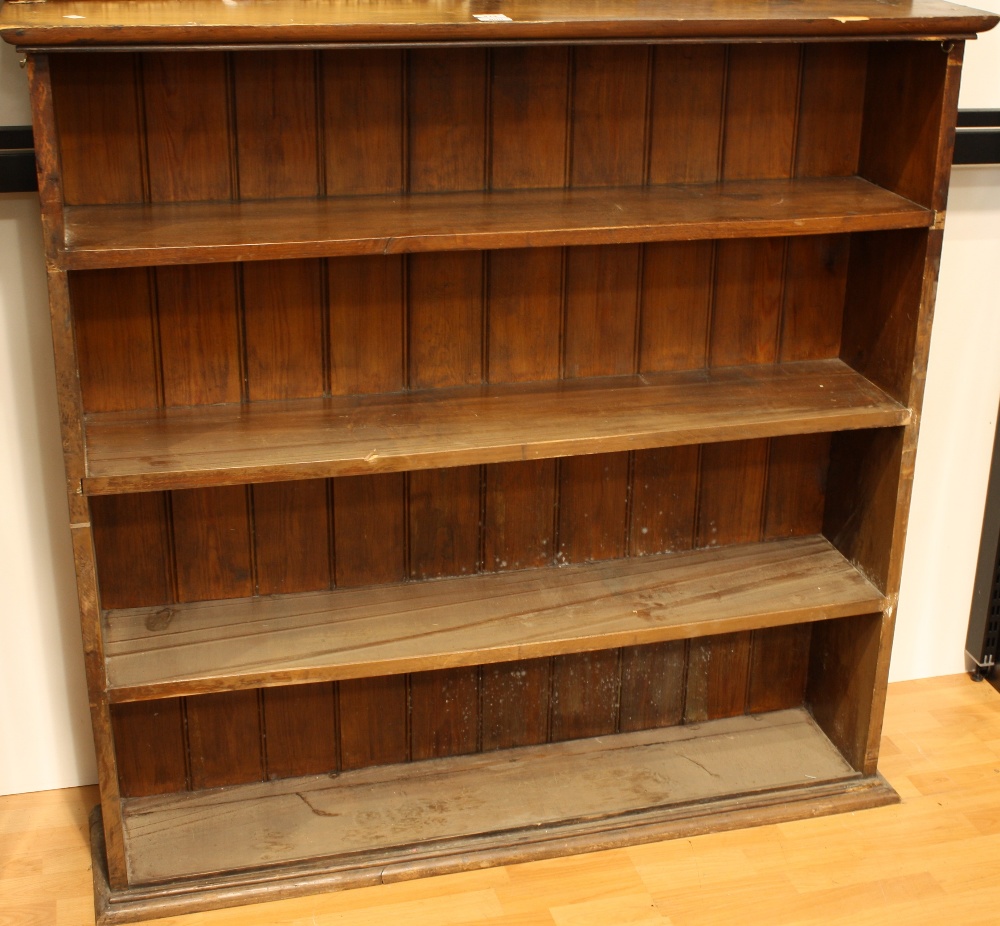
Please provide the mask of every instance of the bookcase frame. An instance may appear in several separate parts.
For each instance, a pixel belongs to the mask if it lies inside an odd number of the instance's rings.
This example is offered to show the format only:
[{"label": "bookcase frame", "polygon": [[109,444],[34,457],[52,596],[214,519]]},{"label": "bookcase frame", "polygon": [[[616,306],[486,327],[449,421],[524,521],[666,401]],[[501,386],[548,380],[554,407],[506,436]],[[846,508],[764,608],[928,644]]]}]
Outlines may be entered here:
[{"label": "bookcase frame", "polygon": [[806,2],[787,8],[752,1],[504,2],[501,20],[452,1],[249,3],[44,1],[3,6],[2,37],[24,48],[30,80],[71,525],[102,799],[92,823],[98,919],[115,922],[864,807],[898,799],[877,772],[878,748],[944,219],[963,44],[998,18],[944,3]]}]

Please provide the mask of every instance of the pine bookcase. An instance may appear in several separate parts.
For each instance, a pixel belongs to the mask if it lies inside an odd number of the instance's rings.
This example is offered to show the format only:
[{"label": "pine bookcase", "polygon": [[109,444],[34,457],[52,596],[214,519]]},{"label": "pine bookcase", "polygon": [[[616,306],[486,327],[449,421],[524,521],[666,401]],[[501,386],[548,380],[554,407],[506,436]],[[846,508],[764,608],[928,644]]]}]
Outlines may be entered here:
[{"label": "pine bookcase", "polygon": [[25,53],[32,100],[71,525],[102,799],[92,823],[98,919],[110,923],[884,804],[897,799],[876,766],[942,235],[963,45],[998,17],[939,2],[703,0],[320,0],[43,1],[4,4],[0,31]]}]

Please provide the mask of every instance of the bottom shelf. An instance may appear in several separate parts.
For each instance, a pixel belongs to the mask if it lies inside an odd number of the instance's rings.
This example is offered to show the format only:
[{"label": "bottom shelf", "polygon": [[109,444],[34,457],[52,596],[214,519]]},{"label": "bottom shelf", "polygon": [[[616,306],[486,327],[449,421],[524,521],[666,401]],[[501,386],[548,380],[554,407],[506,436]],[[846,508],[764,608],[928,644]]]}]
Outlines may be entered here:
[{"label": "bottom shelf", "polygon": [[104,923],[291,895],[585,851],[679,835],[770,822],[889,803],[896,795],[880,778],[864,778],[851,768],[803,708],[635,733],[207,791],[126,800],[123,804],[130,881],[139,886],[109,894],[105,884],[99,911]]}]

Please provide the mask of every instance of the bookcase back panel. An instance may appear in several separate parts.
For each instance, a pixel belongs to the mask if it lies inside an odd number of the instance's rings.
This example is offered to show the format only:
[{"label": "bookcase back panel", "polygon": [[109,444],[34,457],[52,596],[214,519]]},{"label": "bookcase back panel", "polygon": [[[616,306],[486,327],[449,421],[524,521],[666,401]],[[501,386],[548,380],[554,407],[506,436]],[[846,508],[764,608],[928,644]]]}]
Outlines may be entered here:
[{"label": "bookcase back panel", "polygon": [[95,497],[90,500],[102,608],[114,609],[358,586],[620,558],[818,533],[822,530],[830,435],[819,434],[537,461],[322,480]]},{"label": "bookcase back panel", "polygon": [[812,626],[805,624],[674,642],[507,663],[332,683],[272,688],[115,705],[112,712],[121,789],[124,797],[215,787],[642,730],[801,706],[805,697]]},{"label": "bookcase back panel", "polygon": [[[370,50],[169,53],[54,55],[52,73],[66,204],[207,201],[358,194],[643,184],[800,176],[846,176],[857,172],[868,65],[867,45],[624,46]],[[888,53],[874,45],[876,59]]]},{"label": "bookcase back panel", "polygon": [[[509,383],[831,358],[839,355],[852,235],[823,235],[792,238],[550,248],[85,271],[71,273],[70,282],[83,403],[86,413],[424,389],[478,383]],[[852,358],[859,362],[875,327],[863,318],[882,308],[860,306]],[[880,260],[884,248],[868,246],[870,265]]]}]

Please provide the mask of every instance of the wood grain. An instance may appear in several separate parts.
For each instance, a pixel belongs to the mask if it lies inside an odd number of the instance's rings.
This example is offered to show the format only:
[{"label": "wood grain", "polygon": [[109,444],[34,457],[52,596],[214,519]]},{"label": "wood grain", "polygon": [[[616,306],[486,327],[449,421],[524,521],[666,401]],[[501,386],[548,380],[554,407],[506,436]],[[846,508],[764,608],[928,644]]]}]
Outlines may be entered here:
[{"label": "wood grain", "polygon": [[266,777],[271,780],[311,774],[322,774],[338,770],[338,739],[336,727],[336,707],[334,686],[328,683],[281,688],[272,688],[262,692],[262,722],[265,733]]},{"label": "wood grain", "polygon": [[629,455],[622,453],[570,457],[561,461],[559,467],[558,564],[578,563],[621,558],[625,555],[628,495]]},{"label": "wood grain", "polygon": [[161,402],[157,336],[150,273],[142,268],[116,271],[98,271],[70,274],[68,279],[84,412],[93,412],[157,407]]},{"label": "wood grain", "polygon": [[712,366],[724,366],[748,363],[772,363],[777,359],[781,312],[786,243],[781,239],[720,241],[717,252],[709,361]]},{"label": "wood grain", "polygon": [[[778,788],[802,787],[802,781],[831,781],[854,777],[848,766],[803,711],[776,712],[763,718],[736,718],[694,729],[683,727],[627,734],[610,749],[604,738],[390,768],[359,771],[339,776],[335,788],[326,776],[196,795],[161,796],[129,800],[125,811],[134,879],[141,883],[220,870],[244,869],[275,861],[261,858],[261,845],[284,846],[277,859],[285,864],[314,856],[318,846],[336,846],[339,857],[376,850],[385,863],[393,863],[402,847],[433,840],[439,852],[467,849],[467,837],[499,831],[521,831],[519,842],[530,841],[530,830],[551,837],[560,831],[559,821],[589,819],[606,830],[616,817],[712,799]],[[229,839],[208,839],[224,818]],[[441,808],[413,818],[413,805]],[[461,803],[442,797],[462,793]],[[381,822],[377,827],[369,824],[373,812]],[[608,785],[594,788],[595,779]]]},{"label": "wood grain", "polygon": [[641,249],[635,245],[618,245],[610,247],[581,247],[569,249],[567,253],[564,348],[564,373],[567,378],[594,376],[612,376],[634,372],[640,261]]},{"label": "wood grain", "polygon": [[750,668],[750,647],[752,634],[746,631],[691,640],[689,648],[689,660],[686,683],[687,687],[684,708],[684,721],[689,724],[742,715],[747,712],[746,698]]},{"label": "wood grain", "polygon": [[168,406],[185,406],[239,401],[242,394],[242,370],[235,267],[219,265],[200,267],[193,266],[163,267],[156,270],[156,287],[163,375],[164,404]]},{"label": "wood grain", "polygon": [[492,66],[490,110],[490,188],[495,190],[552,187],[560,187],[565,183],[569,135],[568,107],[571,56],[568,49],[500,48],[491,51]]},{"label": "wood grain", "polygon": [[138,61],[135,55],[99,54],[79,59],[51,57],[49,67],[57,136],[53,141],[57,144],[61,166],[61,197],[66,204],[140,203],[145,199],[145,153],[140,129]]},{"label": "wood grain", "polygon": [[[864,120],[859,166],[859,174],[916,202],[943,209],[945,202],[938,181],[939,138],[945,113],[948,56],[941,46],[924,46],[916,44],[872,49],[869,58]],[[907,116],[911,105],[926,116],[921,119],[912,119]],[[901,93],[906,94],[907,106],[900,106]]]},{"label": "wood grain", "polygon": [[768,441],[758,439],[706,445],[702,450],[699,500],[695,546],[702,547],[751,542],[761,538],[766,471],[768,455]]},{"label": "wood grain", "polygon": [[966,35],[993,27],[997,17],[935,0],[917,0],[899,8],[872,0],[853,0],[848,7],[836,0],[821,0],[804,7],[751,3],[706,6],[698,0],[628,0],[609,7],[581,7],[572,0],[513,0],[504,6],[510,21],[486,22],[475,19],[470,9],[448,3],[431,5],[416,12],[407,0],[379,4],[376,11],[341,0],[318,0],[305,9],[293,0],[283,0],[260,7],[219,7],[210,0],[151,0],[138,10],[126,0],[112,0],[95,9],[89,0],[49,0],[41,11],[27,4],[15,4],[0,19],[0,30],[7,41],[27,45],[147,42],[151,44],[281,42],[466,41],[494,44],[507,39],[710,38],[753,36],[780,38],[815,37],[855,38],[864,36],[937,37]]},{"label": "wood grain", "polygon": [[181,699],[163,699],[158,701],[138,702],[118,705],[111,711],[111,717],[121,797],[129,797],[183,791],[187,785],[185,724]]},{"label": "wood grain", "polygon": [[484,256],[477,252],[414,255],[409,259],[408,296],[408,385],[417,390],[482,382],[482,365]]},{"label": "wood grain", "polygon": [[618,731],[622,733],[676,725],[682,722],[688,652],[686,645],[682,640],[636,647],[626,647],[621,650],[621,686]]},{"label": "wood grain", "polygon": [[168,498],[164,493],[140,493],[90,499],[94,551],[99,572],[100,601],[103,608],[141,607],[173,602],[174,588],[169,527]]},{"label": "wood grain", "polygon": [[619,650],[604,650],[585,653],[576,653],[558,656],[552,660],[550,724],[550,736],[553,741],[563,741],[588,737],[598,737],[616,732],[619,705],[620,683]]},{"label": "wood grain", "polygon": [[680,45],[654,48],[651,112],[649,182],[654,184],[711,182],[719,179],[726,79],[727,48],[720,45]]},{"label": "wood grain", "polygon": [[191,601],[246,596],[253,593],[250,526],[248,514],[247,487],[234,486],[221,488],[187,490],[172,493],[170,503],[173,531],[178,601]]},{"label": "wood grain", "polygon": [[293,482],[256,485],[250,488],[253,509],[255,577],[257,593],[265,595],[326,589],[332,586],[328,486],[325,480],[305,480]]},{"label": "wood grain", "polygon": [[641,322],[638,363],[640,372],[662,372],[676,370],[698,369],[706,365],[713,294],[716,247],[712,242],[651,243],[644,247],[641,290]]},{"label": "wood grain", "polygon": [[481,518],[480,511],[480,486],[481,474],[478,466],[417,471],[408,475],[409,574],[412,579],[424,579],[473,574],[478,570],[479,560]]},{"label": "wood grain", "polygon": [[407,681],[404,675],[344,681],[338,684],[339,728],[341,732],[341,766],[346,770],[406,761],[409,755],[408,732]]},{"label": "wood grain", "polygon": [[[946,30],[990,26],[996,19],[919,0],[907,7],[809,0],[808,9],[736,0],[713,5],[624,0],[600,11],[561,0],[509,0],[505,22],[484,22],[460,5],[320,0],[296,17],[285,0],[207,8],[202,0],[122,6],[54,0],[24,13],[74,50],[29,56],[82,624],[113,894],[101,887],[102,852],[94,856],[99,897],[142,896],[159,914],[225,895],[244,899],[324,883],[363,883],[732,824],[887,801],[889,791],[874,777],[937,269],[963,44]],[[175,850],[142,840],[158,823],[149,803],[125,842],[120,821],[144,791],[203,790],[165,826],[172,838],[196,820],[194,881],[133,888],[146,863],[177,875]],[[704,748],[715,718],[786,707],[840,767],[811,785],[798,744],[744,746],[775,725],[772,713],[724,730],[723,748]],[[204,806],[247,829],[225,851],[243,851],[251,867],[213,850],[232,828],[198,818]],[[694,721],[636,745],[624,731]],[[573,754],[552,740],[616,737]],[[547,741],[547,755],[517,778],[523,754]],[[17,43],[17,16],[5,4],[0,31]],[[258,783],[292,775],[296,790]]]},{"label": "wood grain", "polygon": [[753,632],[746,705],[747,712],[752,714],[796,707],[803,703],[809,673],[812,624],[802,624],[776,628],[759,629]]},{"label": "wood grain", "polygon": [[779,356],[782,361],[813,359],[837,356],[840,350],[843,317],[848,277],[848,262],[852,240],[846,236],[821,236],[788,239],[786,243],[785,266]]},{"label": "wood grain", "polygon": [[482,50],[411,50],[408,55],[409,190],[415,192],[483,190],[486,182],[486,142],[487,56]]},{"label": "wood grain", "polygon": [[856,692],[874,687],[880,646],[883,621],[881,613],[861,616],[824,627],[821,623],[814,625],[810,650],[809,678],[806,690],[807,702],[816,721],[853,767],[860,769],[867,764],[869,731],[872,705],[868,697],[858,698]]},{"label": "wood grain", "polygon": [[410,681],[410,706],[411,756],[413,760],[427,759],[439,756],[452,756],[476,752],[479,720],[477,668],[469,667],[412,674]]},{"label": "wood grain", "polygon": [[573,51],[570,182],[573,187],[602,186],[624,186],[642,184],[645,178],[646,119],[649,60],[649,50],[641,46],[612,47],[584,46]]},{"label": "wood grain", "polygon": [[882,598],[823,538],[811,537],[625,560],[355,590],[214,602],[108,612],[104,622],[109,676],[113,699],[122,701],[222,689],[246,688],[474,665],[671,640],[869,612],[883,606]]},{"label": "wood grain", "polygon": [[698,497],[700,450],[697,445],[640,451],[634,454],[630,507],[629,552],[634,556],[689,550],[694,545],[696,514]]},{"label": "wood grain", "polygon": [[924,271],[929,246],[928,233],[852,236],[844,317],[841,356],[859,371],[871,370],[873,379],[890,394],[909,401],[918,343],[915,322],[923,299]]},{"label": "wood grain", "polygon": [[322,268],[319,261],[282,261],[245,264],[241,267],[243,315],[246,358],[247,397],[250,401],[321,396],[325,393],[323,338],[325,307],[323,303]]},{"label": "wood grain", "polygon": [[360,477],[337,478],[333,484],[336,585],[342,587],[399,582],[406,578],[405,482],[401,473]]},{"label": "wood grain", "polygon": [[319,149],[316,90],[316,59],[312,53],[299,51],[281,51],[267,54],[232,56],[234,110],[239,197],[243,199],[260,199],[317,196],[320,192]]},{"label": "wood grain", "polygon": [[800,177],[817,176],[849,176],[856,173],[860,150],[868,60],[868,54],[864,44],[811,44],[803,49],[799,120],[797,130],[794,175]]},{"label": "wood grain", "polygon": [[557,469],[555,461],[529,461],[518,463],[497,464],[485,467],[483,538],[484,546],[483,570],[499,571],[538,567],[551,564],[555,556],[555,521],[557,509]]},{"label": "wood grain", "polygon": [[335,395],[347,395],[368,392],[393,392],[402,389],[405,383],[405,290],[403,257],[344,258],[328,261],[328,285],[331,393]]},{"label": "wood grain", "polygon": [[779,178],[792,176],[798,115],[800,73],[802,52],[800,47],[780,44],[768,45],[743,44],[730,46],[725,122],[726,127],[722,158],[722,177],[726,179]]},{"label": "wood grain", "polygon": [[[903,425],[910,413],[837,360],[617,378],[582,379],[576,382],[475,387],[395,395],[178,409],[157,413],[107,413],[88,417],[88,474],[83,486],[89,494],[410,470],[462,464],[510,461],[726,440],[735,438]],[[598,419],[591,414],[596,407],[604,411]]]},{"label": "wood grain", "polygon": [[152,202],[218,201],[232,198],[236,188],[229,156],[232,135],[226,58],[222,53],[212,51],[190,60],[171,54],[146,54],[142,59],[145,137],[148,156],[149,196]]},{"label": "wood grain", "polygon": [[772,439],[769,449],[767,485],[763,519],[763,539],[770,539],[821,532],[824,519],[827,477],[830,456],[831,434],[817,434]]},{"label": "wood grain", "polygon": [[265,780],[260,722],[259,691],[232,691],[188,698],[185,707],[190,759],[190,776],[192,788],[198,790],[217,788]]},{"label": "wood grain", "polygon": [[563,250],[553,248],[495,250],[488,254],[488,277],[487,378],[493,383],[551,380],[559,378],[561,338],[563,285],[565,271]]},{"label": "wood grain", "polygon": [[481,751],[487,751],[545,743],[548,737],[551,660],[545,658],[482,666],[481,672]]},{"label": "wood grain", "polygon": [[65,210],[65,244],[55,256],[62,268],[75,269],[288,258],[323,257],[492,248],[801,235],[929,226],[934,218],[928,210],[859,178],[744,180],[720,184],[556,190],[516,190],[421,194],[402,197],[338,197],[267,202],[170,204],[151,206],[71,206]]},{"label": "wood grain", "polygon": [[366,49],[322,53],[325,171],[326,190],[329,195],[400,192],[404,186],[403,52],[389,49]]}]

